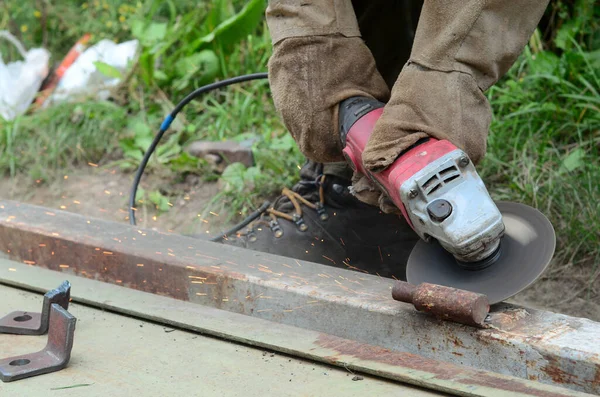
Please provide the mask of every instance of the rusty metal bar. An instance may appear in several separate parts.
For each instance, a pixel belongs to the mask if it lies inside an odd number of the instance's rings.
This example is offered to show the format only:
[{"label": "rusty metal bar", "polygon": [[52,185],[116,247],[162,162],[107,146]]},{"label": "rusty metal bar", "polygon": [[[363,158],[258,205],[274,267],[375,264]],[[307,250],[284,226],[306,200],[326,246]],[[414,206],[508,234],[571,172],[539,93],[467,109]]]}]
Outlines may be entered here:
[{"label": "rusty metal bar", "polygon": [[76,319],[68,312],[58,304],[52,303],[50,311],[50,316],[48,336],[48,341],[46,347],[39,352],[12,357],[0,360],[0,379],[4,382],[9,382],[57,371],[65,368],[69,361],[73,344]]},{"label": "rusty metal bar", "polygon": [[495,305],[490,314],[490,329],[479,330],[439,320],[415,311],[410,305],[394,301],[389,297],[394,281],[370,275],[207,242],[175,235],[134,228],[129,226],[2,200],[0,204],[0,249],[10,258],[29,264],[195,303],[329,334],[395,351],[402,351],[421,356],[592,393],[600,394],[600,325],[588,320],[508,305]]},{"label": "rusty metal bar", "polygon": [[[460,396],[483,396],[494,397],[515,396],[560,397],[589,395],[583,393],[545,384],[431,359],[404,352],[398,352],[353,340],[336,337],[329,334],[285,325],[192,303],[138,291],[75,276],[72,280],[76,288],[73,300],[106,311],[111,311],[173,327],[193,331],[223,339],[250,345],[340,367],[352,372],[369,374],[387,379]],[[0,283],[34,291],[42,292],[61,277],[61,273],[0,259]],[[270,374],[266,373],[263,381],[268,382]]]},{"label": "rusty metal bar", "polygon": [[16,311],[12,312],[0,319],[0,333],[4,333],[24,335],[44,335],[48,330],[51,304],[57,303],[66,310],[68,310],[70,295],[70,290],[71,286],[68,281],[64,281],[56,288],[47,292],[43,298],[42,309],[41,313],[28,312],[22,311]]},{"label": "rusty metal bar", "polygon": [[484,327],[484,321],[489,313],[490,307],[487,297],[484,295],[468,291],[437,285],[427,283],[423,283],[416,286],[403,281],[396,281],[392,289],[392,298],[398,301],[413,304],[416,309],[420,311],[432,314],[443,320],[448,320],[467,325],[477,327]]}]

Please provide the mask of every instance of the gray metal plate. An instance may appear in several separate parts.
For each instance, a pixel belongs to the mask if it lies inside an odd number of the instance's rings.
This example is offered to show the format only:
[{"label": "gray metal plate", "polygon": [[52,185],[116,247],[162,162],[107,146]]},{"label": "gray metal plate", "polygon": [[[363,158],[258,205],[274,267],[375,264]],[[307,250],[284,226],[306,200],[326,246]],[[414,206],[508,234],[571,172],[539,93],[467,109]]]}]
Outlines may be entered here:
[{"label": "gray metal plate", "polygon": [[437,243],[427,243],[419,241],[412,252],[407,265],[407,281],[415,285],[425,282],[453,287],[487,295],[491,304],[498,303],[518,293],[533,283],[549,265],[555,251],[556,239],[554,229],[548,219],[539,211],[523,204],[507,202],[497,202],[498,207],[502,214],[506,229],[505,235],[501,242],[501,255],[497,262],[487,268],[477,271],[463,269],[456,264],[454,257]]}]

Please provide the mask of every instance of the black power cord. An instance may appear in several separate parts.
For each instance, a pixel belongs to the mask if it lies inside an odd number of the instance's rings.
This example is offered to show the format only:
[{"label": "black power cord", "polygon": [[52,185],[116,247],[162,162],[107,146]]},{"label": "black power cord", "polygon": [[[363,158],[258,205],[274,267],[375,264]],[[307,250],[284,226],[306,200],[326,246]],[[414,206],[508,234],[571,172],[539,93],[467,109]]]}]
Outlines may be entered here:
[{"label": "black power cord", "polygon": [[271,201],[265,201],[259,208],[239,223],[227,230],[227,231],[223,232],[216,236],[209,239],[209,241],[218,242],[230,235],[234,234],[239,230],[246,226],[259,217],[271,206]]},{"label": "black power cord", "polygon": [[[243,82],[268,78],[268,73],[256,73],[230,78],[203,86],[195,90],[183,99],[163,121],[159,130],[151,144],[145,153],[139,167],[136,172],[130,193],[129,206],[129,217],[131,225],[136,225],[135,214],[135,200],[139,184],[145,169],[150,158],[164,134],[168,129],[180,111],[190,102],[205,93],[227,86]],[[211,239],[211,241],[218,241],[227,235],[231,234],[245,226],[265,211],[270,204],[264,203],[259,210],[256,211],[233,228]]]}]

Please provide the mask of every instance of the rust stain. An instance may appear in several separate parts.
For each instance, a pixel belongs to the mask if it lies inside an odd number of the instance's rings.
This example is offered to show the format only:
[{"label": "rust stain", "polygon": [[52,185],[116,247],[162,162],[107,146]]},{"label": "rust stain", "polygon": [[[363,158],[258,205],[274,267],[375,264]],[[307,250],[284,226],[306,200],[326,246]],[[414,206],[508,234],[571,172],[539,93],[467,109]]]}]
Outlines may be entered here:
[{"label": "rust stain", "polygon": [[595,374],[594,378],[592,382],[593,385],[600,386],[600,365],[598,364],[594,365],[596,366]]},{"label": "rust stain", "polygon": [[499,377],[491,376],[485,373],[483,373],[477,376],[469,378],[467,382],[458,381],[462,383],[477,385],[499,389],[518,393],[522,393],[538,397],[565,397],[569,395],[556,392],[550,392],[546,390],[541,390],[532,388],[520,382],[509,379],[504,379]]},{"label": "rust stain", "polygon": [[[364,344],[357,341],[348,340],[326,334],[321,334],[315,344],[325,348],[337,351],[339,355],[345,355],[367,360],[374,361],[394,366],[399,366],[436,374],[436,379],[447,380],[453,379],[463,371],[460,368],[444,363],[413,354],[404,352],[397,352],[380,347]],[[339,361],[337,354],[326,358],[330,361],[335,359],[334,363]]]},{"label": "rust stain", "polygon": [[503,390],[508,392],[523,393],[539,397],[566,397],[567,395],[560,393],[537,389],[526,385],[524,380],[496,375],[488,372],[467,367],[434,360],[406,352],[398,352],[376,346],[369,345],[356,341],[349,340],[326,334],[320,334],[315,342],[318,346],[335,351],[335,354],[326,358],[333,364],[341,361],[340,356],[348,356],[356,358],[428,373],[434,375],[433,379],[451,381],[470,386],[475,385]]},{"label": "rust stain", "polygon": [[465,346],[461,340],[458,337],[454,336],[455,337],[451,337],[452,342],[455,346],[456,347],[465,348]]},{"label": "rust stain", "polygon": [[543,372],[551,378],[555,383],[562,384],[580,384],[576,375],[568,373],[560,368],[560,365],[555,357],[546,357],[548,364],[542,367],[541,370]]}]

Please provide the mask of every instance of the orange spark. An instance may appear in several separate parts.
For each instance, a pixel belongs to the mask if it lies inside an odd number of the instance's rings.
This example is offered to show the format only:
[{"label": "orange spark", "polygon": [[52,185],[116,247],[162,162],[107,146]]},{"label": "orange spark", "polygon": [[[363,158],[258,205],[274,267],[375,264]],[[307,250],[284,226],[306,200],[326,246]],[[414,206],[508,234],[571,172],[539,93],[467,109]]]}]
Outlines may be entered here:
[{"label": "orange spark", "polygon": [[98,167],[98,165],[94,163],[88,162],[88,165],[92,167]]},{"label": "orange spark", "polygon": [[137,267],[144,267],[144,264],[137,264]]},{"label": "orange spark", "polygon": [[57,214],[50,212],[45,212],[45,214],[50,216],[54,216]]},{"label": "orange spark", "polygon": [[31,261],[25,260],[23,261],[25,264],[29,264],[32,265],[36,263],[35,261]]},{"label": "orange spark", "polygon": [[218,260],[219,258],[214,257],[210,256],[197,253],[196,252],[195,256],[205,257],[206,258]]},{"label": "orange spark", "polygon": [[64,264],[60,264],[59,267],[62,268],[69,268],[69,265]]}]

